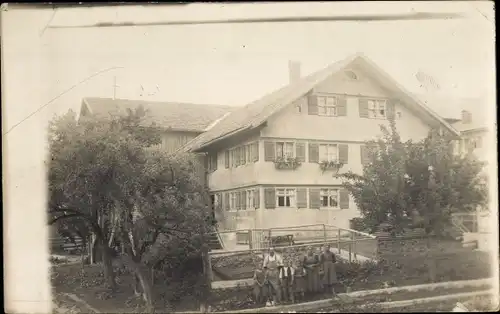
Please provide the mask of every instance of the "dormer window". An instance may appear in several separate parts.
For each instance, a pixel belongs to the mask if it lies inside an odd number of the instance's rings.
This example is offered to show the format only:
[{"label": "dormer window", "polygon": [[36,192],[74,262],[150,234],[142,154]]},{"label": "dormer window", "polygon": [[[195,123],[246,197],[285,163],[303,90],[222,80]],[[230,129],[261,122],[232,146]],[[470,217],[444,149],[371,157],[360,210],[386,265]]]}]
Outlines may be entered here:
[{"label": "dormer window", "polygon": [[358,76],[352,71],[346,71],[345,73],[346,77],[350,79],[351,80],[357,80],[358,78]]}]

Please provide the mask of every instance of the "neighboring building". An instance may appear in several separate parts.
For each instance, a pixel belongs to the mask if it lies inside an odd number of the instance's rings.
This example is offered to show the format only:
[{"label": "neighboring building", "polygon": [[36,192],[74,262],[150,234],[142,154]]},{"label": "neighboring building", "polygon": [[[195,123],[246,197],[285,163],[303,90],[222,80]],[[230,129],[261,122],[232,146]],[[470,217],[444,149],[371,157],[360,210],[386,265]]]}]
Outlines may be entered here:
[{"label": "neighboring building", "polygon": [[424,138],[433,126],[456,136],[460,135],[454,128],[393,79],[365,56],[357,54],[306,77],[301,77],[298,63],[290,63],[290,84],[247,105],[234,111],[211,128],[185,145],[182,150],[208,155],[208,185],[213,195],[215,214],[222,229],[264,228],[323,223],[349,228],[349,220],[359,215],[356,205],[347,191],[342,188],[340,180],[333,177],[334,169],[323,171],[319,164],[329,161],[333,167],[339,162],[343,164],[340,172],[352,171],[360,173],[367,154],[363,143],[380,134],[380,124],[388,125],[388,117],[394,117],[403,140]]},{"label": "neighboring building", "polygon": [[143,122],[147,125],[153,125],[163,130],[162,141],[157,148],[165,150],[169,152],[174,152],[183,145],[211,127],[236,107],[209,105],[166,102],[155,102],[140,100],[133,100],[102,98],[83,98],[78,118],[91,115],[103,117],[113,115],[126,114],[128,109],[133,109],[141,106],[149,112]]}]

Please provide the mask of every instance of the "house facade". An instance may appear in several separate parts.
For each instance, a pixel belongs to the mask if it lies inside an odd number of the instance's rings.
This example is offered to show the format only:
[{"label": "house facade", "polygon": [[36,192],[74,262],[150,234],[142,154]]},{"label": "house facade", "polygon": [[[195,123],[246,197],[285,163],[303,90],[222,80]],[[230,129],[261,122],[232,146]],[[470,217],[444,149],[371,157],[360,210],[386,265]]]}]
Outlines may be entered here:
[{"label": "house facade", "polygon": [[390,118],[394,119],[403,140],[424,138],[432,127],[457,136],[457,131],[391,78],[384,71],[363,55],[357,54],[306,77],[300,77],[300,70],[295,62],[290,64],[290,84],[229,114],[211,129],[197,137],[184,146],[184,150],[206,155],[208,172],[207,183],[212,195],[215,215],[221,229],[232,230],[239,229],[281,227],[309,224],[329,224],[349,229],[349,220],[360,215],[352,198],[333,174],[351,171],[361,173],[366,157],[365,141],[374,139],[381,134],[379,125],[388,125]]}]

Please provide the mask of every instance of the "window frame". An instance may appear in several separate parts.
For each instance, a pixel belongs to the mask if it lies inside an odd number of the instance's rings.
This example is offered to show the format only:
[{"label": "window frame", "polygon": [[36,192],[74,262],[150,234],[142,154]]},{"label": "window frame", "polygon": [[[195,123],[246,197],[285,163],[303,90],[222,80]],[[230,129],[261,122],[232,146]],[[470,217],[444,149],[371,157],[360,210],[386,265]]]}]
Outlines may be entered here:
[{"label": "window frame", "polygon": [[[249,189],[245,191],[246,203],[246,210],[255,209],[255,193],[254,189]],[[251,194],[251,199],[250,197]]]},{"label": "window frame", "polygon": [[[321,188],[320,191],[320,209],[340,209],[340,189],[338,188]],[[332,206],[331,203],[332,197],[335,193],[336,199],[336,206]],[[323,197],[328,197],[328,205],[326,206],[323,205]],[[336,192],[334,193],[331,192]]]},{"label": "window frame", "polygon": [[[297,193],[297,189],[295,188],[277,188],[275,189],[276,199],[276,203],[275,207],[278,208],[296,208],[297,206],[297,201],[296,197]],[[283,202],[284,206],[280,206],[279,203],[280,205],[279,198],[283,196]],[[289,206],[286,206],[287,201],[287,197],[289,198],[288,200]]]},{"label": "window frame", "polygon": [[[335,95],[321,95],[321,94],[317,96],[317,100],[318,114],[319,116],[334,117],[338,116],[338,111],[339,97]],[[334,100],[334,104],[333,105],[329,105],[328,103],[328,99],[332,99]],[[324,99],[324,105],[322,105],[320,99]],[[321,108],[324,108],[324,112],[321,112]]]},{"label": "window frame", "polygon": [[[288,158],[296,158],[296,142],[292,141],[276,141],[275,144],[275,157],[276,159],[281,158],[286,158],[286,148],[285,150],[286,144],[292,144],[291,147],[291,156]],[[279,156],[278,152],[278,148],[279,144],[282,144],[283,150],[282,149],[283,155],[281,156]]]},{"label": "window frame", "polygon": [[[368,98],[367,100],[368,112],[368,118],[373,119],[387,119],[387,99],[372,98]],[[373,104],[373,108],[371,108],[370,104]],[[380,113],[381,110],[383,110],[383,114]]]},{"label": "window frame", "polygon": [[236,204],[236,192],[230,192],[229,199],[229,211],[237,211]]},{"label": "window frame", "polygon": [[[339,159],[339,145],[336,143],[319,143],[318,146],[318,150],[319,160],[320,162],[325,161],[338,161]],[[335,159],[329,159],[328,147],[330,146],[334,146],[335,148],[336,153],[335,155]],[[321,148],[322,146],[326,146],[327,150],[326,153],[327,157],[326,159],[322,157],[321,151],[322,153]]]}]

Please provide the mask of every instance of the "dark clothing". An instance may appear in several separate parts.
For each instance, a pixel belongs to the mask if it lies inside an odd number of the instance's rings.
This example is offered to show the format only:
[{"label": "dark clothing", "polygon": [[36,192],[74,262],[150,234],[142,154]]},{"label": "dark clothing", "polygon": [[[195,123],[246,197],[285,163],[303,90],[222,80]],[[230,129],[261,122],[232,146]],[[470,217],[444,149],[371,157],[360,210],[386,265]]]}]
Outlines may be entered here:
[{"label": "dark clothing", "polygon": [[294,302],[294,288],[293,290],[294,282],[294,269],[291,267],[282,267],[279,274],[281,290],[282,294],[282,300],[285,301],[290,301]]},{"label": "dark clothing", "polygon": [[265,302],[269,296],[268,290],[268,286],[266,276],[264,271],[260,270],[256,270],[254,274],[254,286],[253,290],[256,303],[260,304]]},{"label": "dark clothing", "polygon": [[311,255],[307,255],[304,257],[303,264],[306,270],[307,292],[313,293],[321,290],[321,284],[319,274],[319,259],[318,255],[315,254]]},{"label": "dark clothing", "polygon": [[333,252],[329,251],[327,252],[323,252],[320,257],[320,261],[323,271],[323,276],[322,280],[324,285],[328,286],[332,286],[333,284],[337,283],[337,278],[335,266],[336,260],[335,254]]}]

